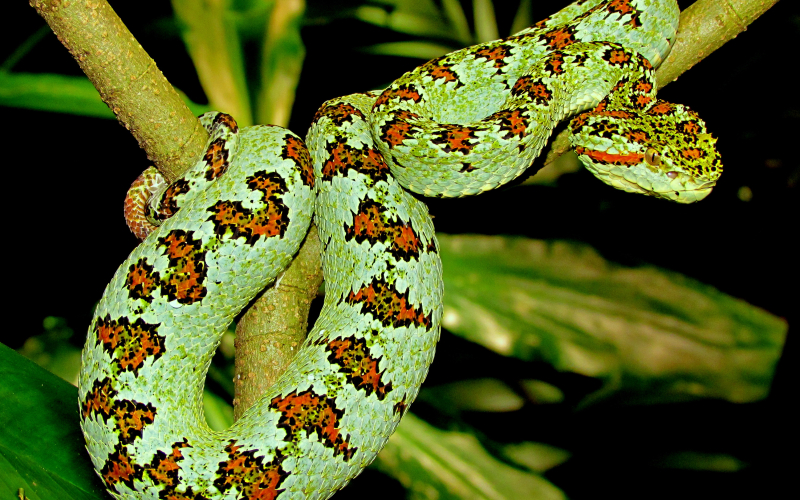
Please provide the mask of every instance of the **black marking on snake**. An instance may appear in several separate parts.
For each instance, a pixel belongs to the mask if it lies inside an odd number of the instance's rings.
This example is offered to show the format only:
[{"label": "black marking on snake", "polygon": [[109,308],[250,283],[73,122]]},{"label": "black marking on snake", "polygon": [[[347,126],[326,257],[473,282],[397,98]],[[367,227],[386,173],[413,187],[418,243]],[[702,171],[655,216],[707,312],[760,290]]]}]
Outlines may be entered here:
[{"label": "black marking on snake", "polygon": [[497,42],[486,47],[483,47],[473,52],[475,59],[484,59],[489,63],[500,73],[501,69],[507,65],[505,61],[507,57],[511,56],[515,49],[514,46],[506,42]]},{"label": "black marking on snake", "polygon": [[358,211],[353,217],[353,225],[345,224],[345,238],[347,242],[353,239],[358,243],[366,241],[373,245],[379,242],[383,243],[392,256],[397,260],[408,261],[419,257],[421,243],[418,235],[411,225],[401,220],[387,217],[385,207],[379,203],[369,199],[365,199],[360,202]]},{"label": "black marking on snake", "polygon": [[459,169],[459,173],[469,173],[474,171],[478,169],[475,167],[473,167],[471,163],[465,163],[462,163],[462,167]]},{"label": "black marking on snake", "polygon": [[336,407],[335,399],[315,393],[312,389],[299,392],[293,391],[285,396],[278,396],[272,399],[269,408],[281,413],[277,426],[286,431],[285,441],[298,443],[303,436],[309,438],[312,434],[316,434],[317,438],[324,446],[333,450],[334,457],[341,455],[344,461],[348,461],[354,455],[358,448],[350,445],[350,435],[345,436],[340,429],[340,423],[346,410]]},{"label": "black marking on snake", "polygon": [[169,185],[162,195],[155,213],[151,214],[156,220],[166,220],[175,214],[179,209],[182,196],[189,192],[191,188],[189,181],[182,177]]},{"label": "black marking on snake", "polygon": [[114,492],[118,493],[116,486],[121,483],[134,491],[134,480],[143,481],[143,467],[132,460],[128,453],[127,447],[118,441],[114,446],[114,450],[109,453],[105,463],[100,471],[100,476],[106,484],[108,488]]},{"label": "black marking on snake", "polygon": [[243,206],[240,201],[220,201],[207,210],[213,214],[206,220],[213,221],[216,234],[221,237],[227,237],[231,239],[244,238],[247,245],[254,245],[262,237],[266,238],[276,236],[283,238],[290,222],[288,215],[289,210],[287,206],[281,202],[269,202],[265,208],[254,211]]},{"label": "black marking on snake", "polygon": [[[508,140],[513,137],[520,141],[522,140],[529,124],[529,120],[523,110],[519,109],[504,109],[493,114],[487,119],[498,124],[503,139]],[[472,170],[467,170],[468,172],[476,169],[472,167]]]},{"label": "black marking on snake", "polygon": [[109,314],[102,318],[97,318],[93,329],[96,335],[97,346],[102,343],[104,351],[113,359],[113,363],[123,372],[128,371],[138,376],[138,371],[147,359],[154,361],[161,357],[164,351],[165,337],[157,334],[159,324],[149,324],[139,317],[131,324],[127,317],[122,317],[117,320],[112,320]]},{"label": "black marking on snake", "polygon": [[545,59],[544,66],[544,71],[551,77],[556,77],[561,74],[565,73],[564,65],[566,64],[565,62],[564,53],[561,51],[554,51]]},{"label": "black marking on snake", "polygon": [[389,284],[380,278],[374,278],[371,283],[363,287],[357,292],[350,292],[345,302],[351,305],[361,304],[361,314],[369,313],[386,327],[391,327],[395,328],[417,326],[430,330],[432,326],[431,313],[425,315],[421,306],[412,304],[408,297],[408,291],[400,293],[393,284]]},{"label": "black marking on snake", "polygon": [[446,56],[445,56],[431,60],[419,68],[420,73],[429,75],[434,81],[443,79],[445,85],[450,82],[455,82],[453,89],[454,90],[464,86],[463,82],[459,79],[457,73],[452,70],[453,64],[448,62]]},{"label": "black marking on snake", "polygon": [[246,178],[247,187],[254,191],[260,191],[262,194],[262,201],[277,201],[279,197],[287,192],[287,184],[281,175],[276,172],[259,171]]},{"label": "black marking on snake", "polygon": [[410,101],[415,103],[420,101],[422,97],[416,87],[412,84],[402,83],[404,84],[394,85],[385,90],[374,103],[372,109],[375,110],[390,100],[396,100],[401,102],[406,101]]},{"label": "black marking on snake", "polygon": [[134,300],[141,299],[151,304],[153,297],[152,292],[158,288],[160,280],[160,276],[158,272],[154,270],[154,266],[148,264],[146,258],[141,258],[135,264],[131,264],[129,268],[125,286],[128,290],[129,298]]},{"label": "black marking on snake", "polygon": [[234,133],[238,133],[239,129],[238,125],[235,120],[232,116],[226,113],[218,113],[213,122],[213,125],[220,124],[230,129]]},{"label": "black marking on snake", "polygon": [[368,347],[365,339],[352,336],[345,338],[335,339],[329,342],[325,349],[330,353],[328,359],[329,363],[340,366],[339,373],[345,374],[346,380],[358,390],[364,390],[367,395],[375,394],[378,400],[384,400],[387,394],[393,390],[391,382],[384,384],[382,380],[385,370],[380,370],[379,366],[382,356],[374,357]]},{"label": "black marking on snake", "polygon": [[204,177],[207,181],[212,181],[220,177],[226,172],[230,165],[229,156],[229,151],[226,145],[227,141],[223,138],[218,138],[211,142],[204,155],[203,160],[207,166]]},{"label": "black marking on snake", "polygon": [[240,494],[237,498],[252,499],[274,499],[284,490],[279,487],[290,474],[282,468],[282,463],[286,457],[278,450],[273,450],[274,458],[267,463],[264,456],[255,456],[260,451],[256,449],[240,451],[242,446],[236,444],[236,440],[230,440],[224,451],[229,456],[227,460],[219,462],[214,485],[222,494],[233,488],[237,488]]},{"label": "black marking on snake", "polygon": [[145,427],[153,423],[157,412],[156,408],[150,403],[141,403],[133,400],[117,399],[112,407],[121,444],[131,444],[137,438],[141,438]]},{"label": "black marking on snake", "polygon": [[[294,161],[301,173],[300,177],[304,185],[314,188],[314,178],[313,167],[309,152],[304,142],[295,136],[287,134],[281,153],[281,157],[285,159],[290,159]],[[278,177],[283,184],[285,192],[285,183],[282,178]]]},{"label": "black marking on snake", "polygon": [[212,213],[207,220],[213,222],[215,234],[221,237],[227,237],[234,239],[241,237],[245,239],[246,244],[253,245],[261,238],[278,237],[283,238],[290,222],[289,209],[283,202],[281,197],[287,190],[286,182],[277,172],[258,171],[246,179],[248,189],[261,192],[264,205],[261,209],[254,210],[244,207],[241,201],[233,201],[227,200],[219,201],[206,210]]},{"label": "black marking on snake", "polygon": [[339,137],[336,141],[327,143],[325,150],[327,154],[322,166],[322,180],[329,181],[335,176],[347,177],[347,171],[351,169],[368,177],[372,182],[385,181],[388,177],[390,170],[383,157],[377,150],[365,146],[359,149],[349,145],[344,137]]},{"label": "black marking on snake", "polygon": [[182,452],[182,448],[191,448],[186,438],[182,439],[184,440],[173,443],[171,447],[172,451],[168,456],[164,451],[158,450],[153,457],[149,464],[143,466],[144,471],[156,485],[160,485],[164,487],[159,493],[159,498],[170,500],[209,500],[203,493],[195,493],[190,485],[182,492],[177,489],[181,484],[179,476],[180,467],[179,462],[184,460]]},{"label": "black marking on snake", "polygon": [[118,392],[114,389],[113,384],[110,378],[106,377],[102,379],[95,379],[91,388],[85,396],[81,405],[81,418],[84,420],[91,415],[100,416],[106,424],[113,411],[113,405]]},{"label": "black marking on snake", "polygon": [[538,43],[543,44],[553,49],[561,49],[577,42],[575,27],[573,26],[568,25],[564,26],[560,26],[538,36]]},{"label": "black marking on snake", "polygon": [[613,2],[608,3],[605,7],[609,13],[609,15],[614,14],[618,14],[621,18],[627,15],[631,17],[626,23],[630,28],[634,29],[642,27],[642,23],[640,19],[641,11],[637,9],[631,4],[629,0],[618,0]]},{"label": "black marking on snake", "polygon": [[317,111],[313,119],[314,123],[318,122],[321,118],[325,117],[329,118],[336,127],[340,127],[347,123],[354,123],[354,117],[355,117],[361,120],[366,120],[366,118],[362,112],[353,106],[345,103],[329,104],[326,103]]},{"label": "black marking on snake", "polygon": [[572,64],[577,67],[584,67],[586,62],[589,58],[589,55],[586,51],[581,53],[575,53],[571,54],[572,58]]},{"label": "black marking on snake", "polygon": [[400,417],[404,416],[408,409],[409,405],[406,401],[408,395],[404,395],[402,399],[396,403],[393,407],[393,413],[400,416]]},{"label": "black marking on snake", "polygon": [[172,230],[165,236],[158,239],[158,247],[164,247],[163,254],[169,258],[169,269],[165,271],[161,284],[161,293],[170,301],[176,301],[182,304],[189,305],[200,301],[206,296],[207,290],[204,284],[207,274],[206,252],[202,248],[202,240],[194,238],[194,231]]},{"label": "black marking on snake", "polygon": [[445,153],[457,152],[465,155],[470,153],[475,146],[478,140],[474,128],[466,126],[450,124],[441,124],[439,129],[432,133],[431,142],[440,146]]}]

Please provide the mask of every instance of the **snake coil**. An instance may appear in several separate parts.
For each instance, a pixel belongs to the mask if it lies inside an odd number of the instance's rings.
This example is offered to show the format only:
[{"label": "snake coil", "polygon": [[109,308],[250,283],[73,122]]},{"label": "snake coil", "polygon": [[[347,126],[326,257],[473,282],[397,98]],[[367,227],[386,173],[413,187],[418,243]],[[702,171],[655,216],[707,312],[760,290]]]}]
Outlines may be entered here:
[{"label": "snake coil", "polygon": [[[653,73],[674,42],[679,12],[675,2],[648,0],[589,0],[576,3],[514,36],[461,50],[433,60],[402,76],[382,93],[355,94],[326,102],[317,112],[305,142],[287,130],[267,125],[239,129],[231,116],[215,112],[200,117],[210,134],[206,153],[186,176],[167,187],[151,169],[133,186],[126,201],[126,216],[133,231],[145,239],[118,269],[98,305],[83,350],[79,392],[81,423],[93,464],[109,491],[119,499],[243,499],[328,498],[372,462],[414,399],[431,363],[440,330],[443,288],[437,242],[426,206],[405,190],[445,197],[476,194],[506,183],[520,175],[540,153],[557,122],[574,116],[569,126],[574,150],[599,179],[616,187],[686,203],[705,198],[721,173],[721,161],[704,123],[688,108],[656,99]],[[287,371],[260,401],[226,432],[212,432],[204,422],[201,404],[205,373],[223,332],[239,311],[287,265],[307,231],[313,215],[322,240],[326,296],[323,312]]]}]

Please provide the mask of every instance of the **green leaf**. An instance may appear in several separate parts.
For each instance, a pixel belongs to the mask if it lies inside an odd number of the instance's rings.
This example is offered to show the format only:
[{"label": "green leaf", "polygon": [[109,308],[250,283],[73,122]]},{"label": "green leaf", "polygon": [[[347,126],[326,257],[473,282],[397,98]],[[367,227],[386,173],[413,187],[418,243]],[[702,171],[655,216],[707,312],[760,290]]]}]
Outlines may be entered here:
[{"label": "green leaf", "polygon": [[228,429],[233,423],[234,419],[233,407],[220,397],[205,389],[203,396],[203,404],[206,421],[211,429],[215,431],[222,431]]},{"label": "green leaf", "polygon": [[228,113],[235,117],[240,127],[251,125],[253,121],[245,70],[245,65],[241,40],[237,27],[237,20],[242,15],[234,11],[230,1],[173,0],[172,4],[174,12],[181,28],[181,33],[211,107]]},{"label": "green leaf", "polygon": [[489,378],[465,380],[423,389],[419,398],[446,412],[451,412],[455,410],[466,411],[501,412],[515,411],[521,409],[525,402],[523,398],[517,394],[507,385],[500,380]]},{"label": "green leaf", "polygon": [[452,34],[450,29],[440,16],[432,16],[416,12],[398,9],[390,13],[379,7],[366,5],[358,7],[355,12],[355,17],[365,22],[390,29],[399,32],[417,36],[436,37],[442,37],[449,38]]},{"label": "green leaf", "polygon": [[0,105],[46,111],[66,113],[103,118],[114,118],[113,114],[101,99],[98,92],[86,77],[69,76],[53,74],[9,73],[0,72]]},{"label": "green leaf", "polygon": [[510,34],[514,34],[532,25],[533,24],[532,13],[532,0],[521,0],[519,7],[512,22]]},{"label": "green leaf", "polygon": [[767,395],[788,329],[784,320],[679,274],[648,266],[630,268],[607,262],[588,245],[559,241],[549,242],[516,237],[460,236],[440,235],[446,294],[443,325],[450,331],[506,356],[545,361],[560,370],[603,379],[605,388],[593,396],[598,397],[620,390],[652,402],[699,397],[723,398],[735,402],[755,401]]},{"label": "green leaf", "polygon": [[260,84],[256,99],[258,108],[256,118],[258,123],[267,123],[286,127],[288,125],[305,56],[305,49],[300,32],[305,13],[304,2],[294,2],[285,1],[276,3],[263,27],[265,34],[260,56]]},{"label": "green leaf", "polygon": [[53,33],[48,26],[42,26],[24,41],[20,44],[17,47],[0,66],[0,72],[10,72],[15,65],[24,57],[43,39]]},{"label": "green leaf", "polygon": [[399,480],[409,490],[409,499],[468,499],[517,500],[523,498],[535,498],[541,500],[556,500],[565,498],[562,492],[548,481],[537,474],[516,469],[490,455],[473,435],[464,433],[443,431],[428,424],[409,412],[404,417],[400,425],[376,460],[376,467]]},{"label": "green leaf", "polygon": [[[0,105],[44,111],[67,113],[77,115],[111,119],[115,118],[112,112],[101,99],[98,92],[87,78],[83,76],[69,76],[57,74],[39,73],[14,73],[0,72]],[[209,110],[209,106],[192,103],[186,96],[181,93],[182,97],[194,114],[199,115]]]},{"label": "green leaf", "polygon": [[499,34],[496,21],[493,4],[491,0],[473,0],[474,19],[475,23],[476,39],[478,43],[488,42],[499,38]]},{"label": "green leaf", "polygon": [[78,397],[76,388],[16,353],[0,343],[0,430],[0,498],[16,499],[21,488],[26,498],[33,500],[108,499],[99,479],[92,469],[78,421]]},{"label": "green leaf", "polygon": [[544,472],[567,461],[571,455],[567,451],[542,443],[528,442],[506,445],[503,449],[504,456],[516,463],[536,472]]},{"label": "green leaf", "polygon": [[461,45],[465,46],[471,44],[473,41],[466,16],[459,0],[443,0],[442,3],[443,10],[454,32],[453,34]]},{"label": "green leaf", "polygon": [[366,52],[384,55],[418,58],[427,60],[441,56],[456,49],[451,47],[430,42],[414,41],[407,41],[405,42],[391,42],[371,45],[363,50]]},{"label": "green leaf", "polygon": [[727,454],[711,453],[706,453],[691,451],[683,451],[670,454],[664,457],[657,462],[658,467],[688,470],[703,470],[721,472],[734,472],[747,467],[747,464],[737,458]]}]

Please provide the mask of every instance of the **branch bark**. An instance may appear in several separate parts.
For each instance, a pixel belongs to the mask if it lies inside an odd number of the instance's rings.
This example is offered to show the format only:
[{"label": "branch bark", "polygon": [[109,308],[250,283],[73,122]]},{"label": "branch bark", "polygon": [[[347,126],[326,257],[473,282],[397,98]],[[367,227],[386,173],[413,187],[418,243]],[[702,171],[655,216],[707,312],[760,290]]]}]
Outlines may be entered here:
[{"label": "branch bark", "polygon": [[105,0],[30,0],[30,5],[41,15],[99,92],[102,99],[115,114],[119,122],[131,132],[148,156],[167,179],[173,180],[189,169],[204,148],[208,135],[177,93]]}]

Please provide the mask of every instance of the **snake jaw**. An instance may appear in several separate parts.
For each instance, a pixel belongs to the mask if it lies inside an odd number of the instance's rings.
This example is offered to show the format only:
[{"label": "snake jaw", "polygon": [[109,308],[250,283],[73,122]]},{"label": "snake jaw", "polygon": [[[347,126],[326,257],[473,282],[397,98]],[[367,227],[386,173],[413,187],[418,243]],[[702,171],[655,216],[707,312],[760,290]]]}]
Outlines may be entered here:
[{"label": "snake jaw", "polygon": [[693,203],[704,199],[712,191],[717,179],[710,179],[704,176],[695,176],[679,170],[667,163],[655,173],[652,168],[640,168],[603,165],[584,161],[585,167],[604,183],[626,192],[642,194],[683,204]]}]

